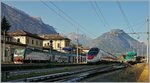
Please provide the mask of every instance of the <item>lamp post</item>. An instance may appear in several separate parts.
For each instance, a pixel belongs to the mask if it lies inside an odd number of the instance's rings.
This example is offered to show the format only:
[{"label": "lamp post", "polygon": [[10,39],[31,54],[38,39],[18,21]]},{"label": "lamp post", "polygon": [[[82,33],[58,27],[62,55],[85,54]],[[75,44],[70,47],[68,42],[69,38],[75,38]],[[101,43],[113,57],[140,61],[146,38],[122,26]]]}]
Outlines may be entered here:
[{"label": "lamp post", "polygon": [[79,54],[78,56],[78,29],[77,27],[76,37],[77,43],[76,50],[77,54],[76,52],[77,56],[76,59],[77,57],[77,63],[79,63],[78,58]]},{"label": "lamp post", "polygon": [[5,60],[6,62],[10,62],[11,60],[10,61],[11,52],[10,54],[11,50],[10,45],[8,48],[7,46],[5,50],[8,52],[4,54],[6,54]]},{"label": "lamp post", "polygon": [[52,61],[54,61],[54,56],[52,54],[53,42],[54,41],[50,40],[50,54],[52,57]]},{"label": "lamp post", "polygon": [[52,54],[52,48],[53,42],[54,41],[50,40],[50,54]]}]

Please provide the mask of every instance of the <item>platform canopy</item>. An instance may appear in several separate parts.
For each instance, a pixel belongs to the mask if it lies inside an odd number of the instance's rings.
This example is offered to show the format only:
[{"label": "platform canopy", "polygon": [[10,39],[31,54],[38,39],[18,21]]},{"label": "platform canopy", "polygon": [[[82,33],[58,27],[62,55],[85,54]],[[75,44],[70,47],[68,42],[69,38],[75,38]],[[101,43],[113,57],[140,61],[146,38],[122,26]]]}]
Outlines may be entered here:
[{"label": "platform canopy", "polygon": [[72,51],[74,49],[70,47],[64,47],[63,50],[68,51]]}]

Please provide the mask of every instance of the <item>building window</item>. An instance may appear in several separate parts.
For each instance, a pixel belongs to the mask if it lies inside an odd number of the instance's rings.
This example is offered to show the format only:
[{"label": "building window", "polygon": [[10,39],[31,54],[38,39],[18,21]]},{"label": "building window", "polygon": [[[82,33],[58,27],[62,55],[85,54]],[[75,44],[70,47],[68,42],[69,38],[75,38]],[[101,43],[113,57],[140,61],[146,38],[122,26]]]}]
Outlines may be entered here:
[{"label": "building window", "polygon": [[10,42],[9,41],[9,39],[11,38],[7,37],[6,36],[6,41]]},{"label": "building window", "polygon": [[9,38],[8,41],[11,42],[11,38]]},{"label": "building window", "polygon": [[46,44],[49,46],[49,43]]},{"label": "building window", "polygon": [[57,47],[60,48],[60,44],[58,42]]},{"label": "building window", "polygon": [[20,39],[18,37],[17,42],[20,42]]},{"label": "building window", "polygon": [[5,41],[8,41],[8,39],[9,38],[5,37]]},{"label": "building window", "polygon": [[34,44],[34,40],[32,40],[32,44]]},{"label": "building window", "polygon": [[41,47],[42,46],[42,42],[40,42]]},{"label": "building window", "polygon": [[8,39],[10,38],[6,37],[5,39],[7,40],[4,41],[10,41]]},{"label": "building window", "polygon": [[11,42],[11,38],[9,38],[10,43]]},{"label": "building window", "polygon": [[29,43],[29,39],[27,37],[27,45]]},{"label": "building window", "polygon": [[36,41],[36,45],[38,45],[38,41]]}]

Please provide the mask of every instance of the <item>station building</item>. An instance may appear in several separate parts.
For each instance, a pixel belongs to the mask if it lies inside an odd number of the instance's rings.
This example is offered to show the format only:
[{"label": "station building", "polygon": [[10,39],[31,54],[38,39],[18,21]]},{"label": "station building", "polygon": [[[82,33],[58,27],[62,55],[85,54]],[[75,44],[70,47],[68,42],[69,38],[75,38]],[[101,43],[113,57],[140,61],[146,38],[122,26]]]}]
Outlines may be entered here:
[{"label": "station building", "polygon": [[23,30],[17,30],[17,31],[9,33],[9,34],[16,40],[12,42],[16,42],[27,45],[27,48],[40,49],[42,50],[43,46],[43,38],[39,37],[38,35],[27,32]]},{"label": "station building", "polygon": [[[42,50],[45,48],[50,49],[50,45],[52,45],[53,50],[55,50],[61,52],[66,52],[62,49],[65,47],[69,47],[70,46],[70,42],[71,40],[62,36],[61,36],[58,34],[49,34],[40,36],[35,34],[30,33],[23,30],[17,30],[13,32],[10,32],[4,35],[2,33],[1,38],[1,56],[2,54],[1,59],[1,61],[4,62],[12,62],[14,50],[17,48],[28,48]],[[4,37],[5,35],[5,39]],[[52,44],[51,42],[52,40]]]},{"label": "station building", "polygon": [[1,55],[1,61],[4,62],[11,62],[13,61],[12,57],[13,59],[13,54],[15,49],[18,48],[29,48],[42,50],[43,48],[43,38],[39,37],[38,35],[27,32],[23,30],[16,30],[18,31],[6,33],[4,36],[2,33],[1,38],[1,48],[2,46],[1,53],[2,57]]},{"label": "station building", "polygon": [[44,38],[43,42],[43,46],[44,48],[48,48],[52,47],[53,50],[56,50],[62,52],[66,52],[62,49],[66,47],[70,47],[70,42],[71,40],[62,36],[58,34],[46,34],[44,35],[40,35],[40,37]]},{"label": "station building", "polygon": [[18,48],[24,48],[28,45],[17,42],[13,42],[16,41],[13,37],[8,34],[5,34],[5,38],[4,40],[4,36],[2,33],[1,38],[1,53],[2,57],[1,55],[1,60],[2,64],[4,62],[12,62],[13,60],[13,54],[15,49]]}]

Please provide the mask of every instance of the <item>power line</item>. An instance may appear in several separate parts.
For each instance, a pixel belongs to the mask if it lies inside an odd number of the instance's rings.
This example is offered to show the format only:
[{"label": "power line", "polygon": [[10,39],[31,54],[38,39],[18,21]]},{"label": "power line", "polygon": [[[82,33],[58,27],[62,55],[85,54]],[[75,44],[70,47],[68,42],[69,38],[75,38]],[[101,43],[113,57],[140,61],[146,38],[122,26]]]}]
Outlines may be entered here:
[{"label": "power line", "polygon": [[135,29],[140,29],[138,28],[142,29],[141,27],[145,26],[146,24],[146,22],[143,23],[142,22],[140,26],[137,26],[139,27]]},{"label": "power line", "polygon": [[132,30],[132,32],[134,32],[133,27],[132,29],[130,23],[127,18],[127,17],[124,12],[122,7],[119,1],[117,1],[119,8],[122,14],[127,25],[130,31]]},{"label": "power line", "polygon": [[91,33],[84,27],[72,18],[66,13],[56,5],[51,1],[48,1],[54,6],[67,17],[73,22],[76,23],[80,28],[81,26],[81,30],[82,28],[84,32],[85,31],[89,33],[90,34],[95,36],[95,34]]},{"label": "power line", "polygon": [[102,12],[100,7],[98,5],[96,1],[95,0],[95,4],[101,15],[103,20],[106,24],[109,29],[111,29],[110,25],[109,25],[104,16]]},{"label": "power line", "polygon": [[147,22],[144,20],[143,22],[143,20],[139,22],[132,25],[131,26],[132,28],[141,24],[142,25],[143,25]]},{"label": "power line", "polygon": [[[50,9],[56,13],[56,14],[65,19],[65,20],[73,25],[72,22],[71,22],[60,14],[58,13],[53,9],[49,7],[46,3],[42,2],[42,3],[48,7]],[[54,4],[52,4],[56,6],[54,7],[57,7],[57,9],[58,9],[66,16],[70,19],[75,22],[80,26],[82,26],[80,24],[75,21],[69,16],[65,13],[64,12]],[[77,37],[78,33],[78,26],[77,28],[77,36],[76,34],[77,38],[77,58],[76,56],[77,60],[77,64],[78,62],[78,57],[79,59],[78,52],[78,35]]]},{"label": "power line", "polygon": [[111,28],[108,28],[104,22],[101,18],[101,17],[97,11],[94,5],[95,4],[91,2],[91,5],[95,12],[98,18],[101,22],[99,23],[103,22],[101,23],[103,24],[105,28],[109,29]]},{"label": "power line", "polygon": [[44,2],[42,1],[41,1],[44,5],[55,13],[62,18],[67,22],[71,24],[73,26],[74,26],[75,30],[76,29],[74,25],[74,24],[67,19],[56,11]]}]

